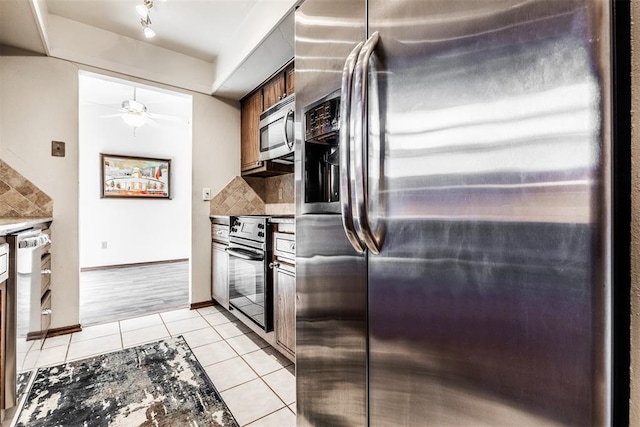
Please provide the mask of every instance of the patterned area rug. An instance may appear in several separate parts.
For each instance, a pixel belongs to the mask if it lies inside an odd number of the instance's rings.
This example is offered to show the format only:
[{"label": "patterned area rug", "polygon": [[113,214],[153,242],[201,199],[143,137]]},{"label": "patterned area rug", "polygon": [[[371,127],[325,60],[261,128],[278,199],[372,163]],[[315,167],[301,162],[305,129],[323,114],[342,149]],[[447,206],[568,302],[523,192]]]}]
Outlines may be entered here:
[{"label": "patterned area rug", "polygon": [[19,401],[25,392],[32,375],[34,371],[26,371],[24,372],[18,373],[17,378],[16,389],[17,387],[16,396],[16,400]]},{"label": "patterned area rug", "polygon": [[238,426],[236,421],[186,343],[181,336],[111,353],[38,370],[20,413],[16,426],[171,426]]}]

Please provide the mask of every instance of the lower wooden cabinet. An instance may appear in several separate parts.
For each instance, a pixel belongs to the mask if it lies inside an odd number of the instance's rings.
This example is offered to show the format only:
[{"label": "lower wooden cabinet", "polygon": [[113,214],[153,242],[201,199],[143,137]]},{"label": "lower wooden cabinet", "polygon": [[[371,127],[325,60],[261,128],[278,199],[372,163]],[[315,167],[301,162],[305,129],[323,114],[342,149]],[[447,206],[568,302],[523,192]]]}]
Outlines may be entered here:
[{"label": "lower wooden cabinet", "polygon": [[227,245],[214,242],[212,245],[212,297],[221,305],[227,309],[229,309],[228,267],[228,254],[225,249],[226,249]]},{"label": "lower wooden cabinet", "polygon": [[296,289],[295,266],[283,262],[279,262],[274,264],[273,273],[274,289],[275,311],[275,328],[276,343],[293,356],[295,355],[296,323]]}]

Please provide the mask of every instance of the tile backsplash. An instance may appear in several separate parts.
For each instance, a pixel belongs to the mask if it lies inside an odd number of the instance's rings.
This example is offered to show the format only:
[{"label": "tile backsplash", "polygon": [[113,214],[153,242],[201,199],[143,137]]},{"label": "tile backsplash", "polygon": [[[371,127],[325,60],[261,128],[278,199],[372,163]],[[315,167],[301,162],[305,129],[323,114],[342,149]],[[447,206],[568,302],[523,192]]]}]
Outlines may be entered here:
[{"label": "tile backsplash", "polygon": [[265,205],[263,200],[259,194],[241,177],[236,177],[231,181],[210,201],[210,215],[265,215]]},{"label": "tile backsplash", "polygon": [[264,179],[265,191],[264,199],[266,204],[290,203],[294,203],[295,194],[294,185],[294,174],[287,174],[285,175],[275,176]]},{"label": "tile backsplash", "polygon": [[293,174],[265,178],[245,177],[236,177],[211,200],[210,209],[211,215],[291,215],[295,212],[294,199],[295,195]]},{"label": "tile backsplash", "polygon": [[53,217],[53,200],[37,187],[5,162],[0,159],[0,217],[7,218],[28,218]]}]

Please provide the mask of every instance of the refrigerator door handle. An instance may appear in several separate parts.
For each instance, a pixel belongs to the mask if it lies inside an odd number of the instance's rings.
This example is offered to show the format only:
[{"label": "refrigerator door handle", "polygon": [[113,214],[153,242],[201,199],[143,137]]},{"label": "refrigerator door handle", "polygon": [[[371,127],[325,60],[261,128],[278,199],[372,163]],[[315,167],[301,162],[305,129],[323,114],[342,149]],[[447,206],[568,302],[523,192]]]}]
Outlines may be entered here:
[{"label": "refrigerator door handle", "polygon": [[342,218],[343,225],[347,238],[355,250],[359,253],[364,253],[364,247],[360,241],[355,231],[353,220],[353,206],[351,186],[350,143],[351,136],[350,127],[351,102],[353,75],[355,68],[357,58],[364,43],[360,42],[350,53],[345,62],[342,75],[340,113],[340,134],[339,139],[340,161],[340,194]]},{"label": "refrigerator door handle", "polygon": [[367,40],[359,53],[356,65],[354,86],[355,106],[354,132],[355,136],[354,149],[354,160],[355,169],[352,179],[354,180],[355,212],[354,224],[358,235],[372,254],[380,254],[379,245],[371,230],[367,211],[368,207],[366,178],[367,172],[366,144],[368,144],[367,101],[368,71],[368,62],[379,40],[379,33],[375,32]]}]

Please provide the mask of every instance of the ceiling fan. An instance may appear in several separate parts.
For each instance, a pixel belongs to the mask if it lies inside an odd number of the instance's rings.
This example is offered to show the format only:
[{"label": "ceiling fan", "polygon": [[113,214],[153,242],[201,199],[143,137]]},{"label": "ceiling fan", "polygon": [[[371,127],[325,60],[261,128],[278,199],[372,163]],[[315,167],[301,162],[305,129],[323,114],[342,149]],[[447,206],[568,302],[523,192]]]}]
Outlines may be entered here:
[{"label": "ceiling fan", "polygon": [[137,100],[137,92],[136,87],[133,87],[133,99],[127,99],[122,101],[119,113],[102,116],[106,118],[113,117],[120,117],[128,126],[132,127],[135,135],[135,129],[148,123],[157,125],[156,119],[180,122],[182,121],[177,117],[165,115],[150,113],[146,105],[143,103]]}]

